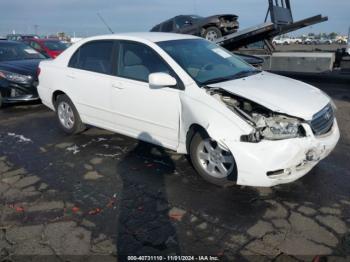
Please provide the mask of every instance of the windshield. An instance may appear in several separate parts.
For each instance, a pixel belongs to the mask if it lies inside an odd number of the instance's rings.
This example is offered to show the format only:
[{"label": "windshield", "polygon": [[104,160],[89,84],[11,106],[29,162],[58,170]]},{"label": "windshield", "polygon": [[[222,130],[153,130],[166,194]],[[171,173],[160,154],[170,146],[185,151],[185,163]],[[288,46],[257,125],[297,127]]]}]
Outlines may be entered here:
[{"label": "windshield", "polygon": [[203,19],[203,17],[196,15],[190,15],[190,18],[193,20],[199,20]]},{"label": "windshield", "polygon": [[20,43],[2,42],[4,43],[0,43],[0,61],[10,61],[17,60],[36,59],[43,59],[46,57],[41,54],[26,44]]},{"label": "windshield", "polygon": [[171,56],[200,86],[226,81],[233,79],[239,78],[258,73],[260,71],[256,69],[231,53],[215,44],[203,39],[187,39],[185,40],[177,40],[158,42],[157,44]]},{"label": "windshield", "polygon": [[68,47],[65,44],[59,41],[45,41],[44,44],[49,50],[54,51],[63,51]]}]

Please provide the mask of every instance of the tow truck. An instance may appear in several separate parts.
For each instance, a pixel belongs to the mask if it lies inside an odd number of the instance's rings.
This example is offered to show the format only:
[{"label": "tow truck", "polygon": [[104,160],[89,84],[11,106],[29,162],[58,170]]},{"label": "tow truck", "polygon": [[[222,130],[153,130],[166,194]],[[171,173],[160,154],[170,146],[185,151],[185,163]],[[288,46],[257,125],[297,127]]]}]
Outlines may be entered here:
[{"label": "tow truck", "polygon": [[[233,51],[243,46],[244,46],[261,41],[264,41],[266,46],[272,54],[274,47],[272,43],[272,39],[277,36],[283,35],[312,25],[327,21],[328,18],[321,15],[317,15],[298,21],[294,21],[291,6],[290,0],[268,0],[268,8],[265,20],[262,24],[256,25],[226,36],[216,39],[216,43],[231,51]],[[270,14],[271,21],[267,21]]]},{"label": "tow truck", "polygon": [[[268,0],[268,8],[264,22],[260,24],[241,30],[229,35],[219,38],[215,42],[230,51],[236,53],[247,54],[262,58],[264,62],[260,66],[265,70],[271,71],[289,76],[297,76],[302,75],[301,80],[305,76],[311,75],[316,73],[320,77],[327,77],[329,78],[334,76],[342,81],[350,81],[350,28],[347,48],[340,49],[336,52],[276,52],[275,47],[272,41],[275,37],[284,35],[303,28],[328,21],[328,17],[320,14],[307,18],[298,21],[294,21],[291,5],[291,0]],[[257,43],[263,43],[257,48],[248,50],[243,47],[255,45],[260,45]]]}]

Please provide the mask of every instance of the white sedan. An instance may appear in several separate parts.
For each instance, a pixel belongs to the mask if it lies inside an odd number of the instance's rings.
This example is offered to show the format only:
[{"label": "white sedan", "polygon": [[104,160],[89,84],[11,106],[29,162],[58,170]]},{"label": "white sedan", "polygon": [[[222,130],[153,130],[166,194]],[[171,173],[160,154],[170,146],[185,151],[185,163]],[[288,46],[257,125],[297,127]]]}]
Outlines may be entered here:
[{"label": "white sedan", "polygon": [[313,86],[291,79],[255,69],[227,51],[211,42],[193,36],[162,33],[129,33],[87,38],[72,46],[54,60],[41,62],[40,69],[38,92],[43,103],[56,112],[59,125],[67,134],[75,134],[85,130],[85,123],[165,147],[181,154],[189,154],[195,169],[206,181],[223,186],[232,184],[268,187],[294,181],[305,175],[321,160],[328,156],[337,144],[340,136],[334,112],[336,107],[327,95]]}]

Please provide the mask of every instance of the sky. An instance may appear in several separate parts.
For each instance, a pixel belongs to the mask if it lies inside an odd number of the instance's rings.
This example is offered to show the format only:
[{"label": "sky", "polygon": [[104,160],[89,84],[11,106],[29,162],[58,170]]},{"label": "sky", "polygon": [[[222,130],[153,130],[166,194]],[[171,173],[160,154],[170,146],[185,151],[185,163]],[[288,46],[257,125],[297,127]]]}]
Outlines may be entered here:
[{"label": "sky", "polygon": [[[101,14],[114,32],[133,32],[148,31],[155,25],[178,14],[196,14],[204,16],[231,13],[238,15],[241,29],[263,23],[266,13],[268,4],[268,0],[0,0],[0,35],[4,36],[14,30],[18,33],[35,33],[35,24],[39,34],[46,35],[64,31],[70,35],[87,36],[110,33],[98,17],[97,13]],[[311,32],[335,32],[347,35],[350,25],[350,0],[291,0],[292,4],[294,19],[298,20],[319,14],[329,17],[329,21],[296,32],[295,34],[301,34]]]}]

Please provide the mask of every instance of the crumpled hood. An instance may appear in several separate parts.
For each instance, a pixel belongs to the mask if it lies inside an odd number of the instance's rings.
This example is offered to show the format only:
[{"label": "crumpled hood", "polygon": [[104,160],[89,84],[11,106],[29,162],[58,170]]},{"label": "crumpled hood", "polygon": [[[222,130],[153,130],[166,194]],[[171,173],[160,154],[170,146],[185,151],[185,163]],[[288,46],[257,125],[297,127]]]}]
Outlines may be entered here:
[{"label": "crumpled hood", "polygon": [[259,104],[273,111],[304,119],[305,120],[311,120],[314,115],[326,106],[330,102],[330,98],[318,89],[303,82],[266,72],[261,73],[244,78],[209,85],[212,87],[222,88],[228,92],[250,100]]},{"label": "crumpled hood", "polygon": [[195,24],[204,24],[202,25],[209,23],[215,23],[219,22],[220,18],[224,18],[226,20],[232,21],[238,23],[237,18],[238,20],[238,16],[237,15],[229,14],[223,14],[221,15],[215,15],[207,17],[203,17],[202,19],[199,19],[195,21]]},{"label": "crumpled hood", "polygon": [[205,18],[208,19],[220,18],[222,17],[228,20],[236,21],[238,18],[238,16],[233,14],[221,14],[219,15],[215,15],[207,17]]}]

